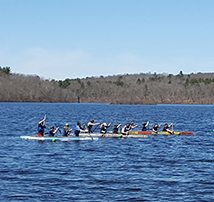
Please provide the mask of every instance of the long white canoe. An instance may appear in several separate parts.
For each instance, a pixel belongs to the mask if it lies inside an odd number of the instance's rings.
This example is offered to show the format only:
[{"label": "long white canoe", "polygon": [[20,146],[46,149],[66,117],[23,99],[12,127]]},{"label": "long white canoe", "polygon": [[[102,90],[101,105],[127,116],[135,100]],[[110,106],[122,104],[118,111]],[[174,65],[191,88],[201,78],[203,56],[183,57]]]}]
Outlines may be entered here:
[{"label": "long white canoe", "polygon": [[89,134],[87,133],[80,133],[78,137],[73,135],[66,137],[54,137],[42,136],[44,137],[36,136],[20,136],[21,139],[28,140],[46,141],[54,141],[52,142],[59,141],[64,141],[62,142],[73,141],[90,140],[98,140],[100,138],[144,138],[148,137],[148,135],[138,134],[132,134],[126,135],[118,134],[106,133],[108,134],[94,133]]},{"label": "long white canoe", "polygon": [[42,136],[44,137],[36,136],[20,136],[21,139],[28,140],[46,141],[53,141],[53,142],[57,141],[61,141],[65,142],[70,141],[75,141],[90,140],[98,140],[98,137],[87,136],[83,137],[77,137],[73,136],[65,137],[52,137]]}]

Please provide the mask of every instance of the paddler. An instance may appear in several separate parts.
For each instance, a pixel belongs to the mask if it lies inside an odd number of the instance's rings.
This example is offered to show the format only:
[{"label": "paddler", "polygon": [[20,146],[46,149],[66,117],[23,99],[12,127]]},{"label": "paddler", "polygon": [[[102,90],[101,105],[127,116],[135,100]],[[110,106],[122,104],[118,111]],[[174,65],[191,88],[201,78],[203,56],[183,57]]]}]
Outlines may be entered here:
[{"label": "paddler", "polygon": [[63,129],[63,136],[67,137],[68,136],[69,136],[72,130],[69,125],[70,124],[66,123]]},{"label": "paddler", "polygon": [[52,126],[49,131],[49,133],[48,133],[50,137],[56,136],[54,135],[57,133],[59,129],[59,127],[55,128],[57,127]]},{"label": "paddler", "polygon": [[134,128],[138,126],[133,122],[131,122],[131,129],[130,130],[134,129]]},{"label": "paddler", "polygon": [[120,124],[115,124],[112,131],[113,134],[118,134],[120,126],[122,125]]},{"label": "paddler", "polygon": [[132,122],[133,123],[129,123],[125,124],[126,125],[122,128],[121,133],[124,135],[128,135],[129,134],[129,130],[130,131],[136,127],[138,126],[136,125]]},{"label": "paddler", "polygon": [[142,131],[147,131],[147,128],[149,124],[149,121],[145,122],[142,124]]},{"label": "paddler", "polygon": [[93,126],[99,125],[101,123],[96,123],[95,120],[90,120],[87,124],[88,133],[93,133],[93,132],[96,128],[93,130],[92,131]]},{"label": "paddler", "polygon": [[82,132],[80,131],[85,129],[81,126],[81,125],[80,121],[77,121],[76,127],[74,133],[76,136],[79,136],[79,133]]},{"label": "paddler", "polygon": [[167,132],[171,134],[173,134],[173,130],[171,130],[169,129],[173,127],[173,124],[170,124],[170,125],[167,123],[165,123],[162,131]]},{"label": "paddler", "polygon": [[44,136],[44,134],[46,126],[45,125],[46,116],[45,114],[44,118],[39,121],[38,126],[38,134],[36,135],[40,136]]},{"label": "paddler", "polygon": [[108,124],[104,122],[104,124],[103,122],[100,126],[100,133],[102,134],[106,134],[107,132],[107,128],[110,127],[111,123]]},{"label": "paddler", "polygon": [[159,128],[160,128],[160,124],[159,126],[157,123],[155,123],[152,129],[153,132],[157,133]]}]

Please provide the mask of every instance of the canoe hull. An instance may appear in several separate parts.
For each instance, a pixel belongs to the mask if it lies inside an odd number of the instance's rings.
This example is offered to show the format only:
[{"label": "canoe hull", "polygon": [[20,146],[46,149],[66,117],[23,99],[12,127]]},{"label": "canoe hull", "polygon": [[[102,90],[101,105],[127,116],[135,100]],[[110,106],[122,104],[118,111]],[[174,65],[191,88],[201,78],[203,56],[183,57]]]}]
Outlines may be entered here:
[{"label": "canoe hull", "polygon": [[[103,138],[145,138],[149,136],[142,134],[130,134],[126,135],[118,134],[107,133],[105,134],[95,133],[91,133],[90,136],[94,138],[94,137]],[[80,132],[79,137],[87,137],[90,135],[86,133],[81,133]]]},{"label": "canoe hull", "polygon": [[105,134],[95,133],[87,134],[89,133],[80,133],[78,137],[77,136],[59,137],[51,137],[45,136],[41,137],[37,136],[20,136],[21,139],[29,140],[46,141],[54,141],[52,142],[59,141],[65,142],[69,141],[73,141],[92,140],[98,140],[98,138],[145,138],[149,136],[147,135],[192,135],[193,133],[194,132],[176,131],[172,134],[165,132],[162,131],[155,133],[151,131],[130,131],[128,135],[116,134],[109,133]]},{"label": "canoe hull", "polygon": [[75,141],[90,140],[98,140],[98,138],[88,137],[90,136],[84,137],[50,137],[42,136],[44,137],[34,136],[20,136],[21,139],[28,140],[46,141],[53,141],[53,142],[57,141],[61,141],[65,142],[70,141]]}]

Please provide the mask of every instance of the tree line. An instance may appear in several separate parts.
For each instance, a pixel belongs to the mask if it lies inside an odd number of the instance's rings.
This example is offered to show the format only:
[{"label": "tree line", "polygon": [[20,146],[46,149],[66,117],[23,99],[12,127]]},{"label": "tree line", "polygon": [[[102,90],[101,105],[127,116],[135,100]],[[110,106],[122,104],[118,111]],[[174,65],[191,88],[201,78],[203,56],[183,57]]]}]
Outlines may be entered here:
[{"label": "tree line", "polygon": [[214,73],[200,73],[184,74],[181,70],[177,75],[169,74],[145,73],[135,74],[130,74],[107,76],[91,77],[60,80],[47,80],[35,75],[27,75],[11,73],[11,67],[0,67],[0,101],[3,102],[97,102],[117,104],[173,104],[177,103],[190,104],[214,104]]}]

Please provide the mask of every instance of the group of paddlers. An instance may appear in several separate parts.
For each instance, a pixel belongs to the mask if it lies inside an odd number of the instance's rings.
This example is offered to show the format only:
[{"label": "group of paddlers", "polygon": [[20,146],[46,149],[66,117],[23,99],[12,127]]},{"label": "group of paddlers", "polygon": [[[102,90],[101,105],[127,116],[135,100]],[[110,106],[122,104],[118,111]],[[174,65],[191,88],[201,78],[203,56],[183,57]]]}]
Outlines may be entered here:
[{"label": "group of paddlers", "polygon": [[[111,123],[99,123],[94,120],[90,120],[87,124],[86,127],[83,127],[80,122],[81,121],[77,121],[74,131],[74,133],[69,124],[70,123],[66,123],[63,128],[63,133],[60,128],[56,126],[51,126],[48,131],[49,132],[45,133],[46,127],[45,123],[46,119],[45,115],[44,118],[39,121],[38,126],[38,136],[44,136],[44,134],[49,134],[47,135],[51,137],[55,136],[58,131],[65,137],[71,135],[72,133],[76,136],[79,136],[80,132],[85,133],[93,133],[99,126],[100,133],[102,134],[106,134],[108,130],[108,129],[111,125]],[[115,124],[114,123],[113,128],[111,133],[116,134],[120,133],[123,135],[128,135],[130,131],[137,127],[137,125],[133,122],[125,124],[121,129],[121,124]],[[173,134],[173,124],[169,124],[165,123],[162,130],[163,131],[170,132],[168,133]],[[152,128],[152,132],[156,133],[160,130],[161,125],[155,123]],[[142,131],[148,131],[149,121],[142,123]]]}]

